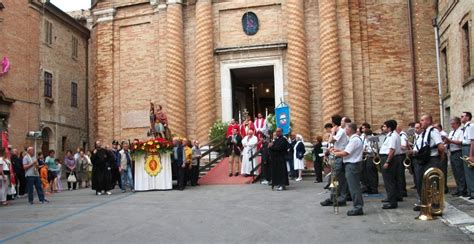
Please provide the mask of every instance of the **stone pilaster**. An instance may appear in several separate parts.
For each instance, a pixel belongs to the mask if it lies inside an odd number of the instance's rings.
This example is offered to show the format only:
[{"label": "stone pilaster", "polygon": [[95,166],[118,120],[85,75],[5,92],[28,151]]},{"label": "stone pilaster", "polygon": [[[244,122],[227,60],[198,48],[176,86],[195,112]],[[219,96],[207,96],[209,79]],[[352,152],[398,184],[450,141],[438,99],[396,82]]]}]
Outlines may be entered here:
[{"label": "stone pilaster", "polygon": [[179,136],[186,136],[186,124],[185,89],[185,76],[184,53],[183,13],[181,2],[176,0],[169,0],[167,8],[167,50],[166,55],[167,59],[166,72],[166,94],[167,106],[164,111],[168,114],[169,125],[173,133]]},{"label": "stone pilaster", "polygon": [[286,4],[288,19],[288,49],[287,53],[288,67],[288,98],[291,109],[291,120],[293,124],[292,130],[306,138],[310,138],[310,113],[309,104],[310,94],[308,78],[306,41],[304,19],[304,0],[287,0]]},{"label": "stone pilaster", "polygon": [[337,3],[333,0],[319,0],[319,7],[320,29],[320,75],[322,86],[322,92],[323,122],[325,123],[330,122],[331,116],[338,114],[342,115],[343,111],[343,87],[342,83],[340,53],[338,43],[337,12]]},{"label": "stone pilaster", "polygon": [[196,24],[195,55],[196,99],[196,122],[197,129],[196,127],[197,138],[202,141],[207,141],[209,129],[215,121],[216,111],[215,113],[216,102],[214,78],[214,57],[213,52],[214,46],[213,35],[213,31],[212,4],[211,0],[199,0],[196,5]]},{"label": "stone pilaster", "polygon": [[96,138],[104,142],[111,142],[113,139],[114,128],[113,123],[114,114],[113,109],[113,38],[113,22],[116,10],[114,8],[98,10],[93,12],[96,24],[95,29],[96,40],[95,43],[96,51],[94,52],[95,66],[93,88],[95,103],[94,113],[96,119],[95,130],[97,133]]}]

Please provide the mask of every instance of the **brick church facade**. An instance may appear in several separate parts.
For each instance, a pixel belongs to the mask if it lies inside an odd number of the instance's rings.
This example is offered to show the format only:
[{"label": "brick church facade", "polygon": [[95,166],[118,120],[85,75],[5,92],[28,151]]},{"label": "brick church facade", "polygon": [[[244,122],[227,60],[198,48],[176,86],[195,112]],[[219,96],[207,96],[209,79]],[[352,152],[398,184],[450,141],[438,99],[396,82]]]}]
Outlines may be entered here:
[{"label": "brick church facade", "polygon": [[294,130],[307,138],[313,137],[321,132],[324,124],[336,113],[348,116],[358,123],[368,122],[377,126],[391,117],[404,126],[418,118],[423,113],[431,113],[439,120],[439,106],[434,33],[432,22],[436,9],[435,1],[405,0],[382,1],[378,0],[194,0],[144,0],[124,1],[102,0],[92,2],[91,57],[90,114],[90,137],[110,141],[114,139],[144,138],[149,125],[148,112],[150,100],[162,105],[169,118],[170,127],[176,134],[206,141],[209,128],[218,118],[227,121],[244,109],[253,113],[269,111],[282,100],[290,105]]}]

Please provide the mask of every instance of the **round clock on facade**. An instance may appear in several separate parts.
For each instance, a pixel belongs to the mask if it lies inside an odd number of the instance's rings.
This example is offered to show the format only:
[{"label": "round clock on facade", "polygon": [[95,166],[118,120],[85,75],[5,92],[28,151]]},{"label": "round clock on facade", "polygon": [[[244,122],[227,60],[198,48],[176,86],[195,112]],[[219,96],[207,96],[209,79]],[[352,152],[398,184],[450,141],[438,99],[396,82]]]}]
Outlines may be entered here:
[{"label": "round clock on facade", "polygon": [[259,26],[259,22],[258,18],[256,14],[252,12],[246,12],[242,17],[242,25],[244,32],[248,35],[254,35],[258,32]]}]

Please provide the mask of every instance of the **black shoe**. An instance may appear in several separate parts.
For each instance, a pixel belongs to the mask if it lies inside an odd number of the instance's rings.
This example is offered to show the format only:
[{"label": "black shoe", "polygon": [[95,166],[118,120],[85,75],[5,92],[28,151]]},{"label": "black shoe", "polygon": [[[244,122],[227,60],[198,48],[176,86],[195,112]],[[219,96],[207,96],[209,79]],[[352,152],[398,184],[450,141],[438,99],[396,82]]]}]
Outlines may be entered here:
[{"label": "black shoe", "polygon": [[473,200],[474,198],[473,196],[472,196],[467,199],[469,200]]},{"label": "black shoe", "polygon": [[464,197],[469,197],[468,193],[465,192],[464,194],[463,192],[461,196]]},{"label": "black shoe", "polygon": [[239,173],[238,172],[233,175],[235,176],[239,176]]},{"label": "black shoe", "polygon": [[451,194],[452,196],[457,197],[461,195],[461,193],[457,191],[455,193]]},{"label": "black shoe", "polygon": [[330,184],[328,184],[323,188],[325,189],[329,189]]},{"label": "black shoe", "polygon": [[352,198],[348,196],[348,198],[347,196],[345,200],[348,201],[352,201]]},{"label": "black shoe", "polygon": [[415,211],[419,212],[421,209],[422,208],[418,205],[415,205],[413,209],[413,211]]},{"label": "black shoe", "polygon": [[389,202],[388,199],[384,198],[386,199],[381,200],[382,203],[386,203]]},{"label": "black shoe", "polygon": [[397,206],[399,205],[395,204],[385,203],[387,204],[383,204],[382,209],[395,209],[399,207]]},{"label": "black shoe", "polygon": [[403,192],[402,195],[402,197],[408,197],[407,192]]},{"label": "black shoe", "polygon": [[448,194],[449,193],[449,189],[447,188],[445,188],[445,194]]},{"label": "black shoe", "polygon": [[329,199],[323,200],[325,201],[320,202],[321,206],[332,206],[333,204],[332,200],[328,198]]},{"label": "black shoe", "polygon": [[416,189],[416,186],[413,186],[409,189]]},{"label": "black shoe", "polygon": [[233,173],[229,173],[229,177],[232,177],[233,175]]},{"label": "black shoe", "polygon": [[400,198],[397,198],[397,202],[403,202],[403,198],[402,197],[398,197]]},{"label": "black shoe", "polygon": [[377,191],[369,191],[368,194],[370,195],[379,194],[379,192]]},{"label": "black shoe", "polygon": [[353,210],[349,210],[347,213],[347,216],[356,216],[363,215],[363,210],[361,209],[351,209]]}]

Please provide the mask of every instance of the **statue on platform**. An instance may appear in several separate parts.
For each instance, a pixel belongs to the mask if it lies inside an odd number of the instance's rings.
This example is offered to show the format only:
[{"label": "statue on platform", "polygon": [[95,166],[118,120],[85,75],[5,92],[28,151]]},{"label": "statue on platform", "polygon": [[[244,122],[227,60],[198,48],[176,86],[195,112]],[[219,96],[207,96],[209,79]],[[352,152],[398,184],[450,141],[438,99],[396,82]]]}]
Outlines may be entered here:
[{"label": "statue on platform", "polygon": [[160,105],[155,106],[153,102],[150,102],[150,127],[149,136],[151,136],[168,139],[169,141],[171,138],[171,132],[168,127],[168,122],[167,117],[163,111],[162,110],[162,106]]}]

